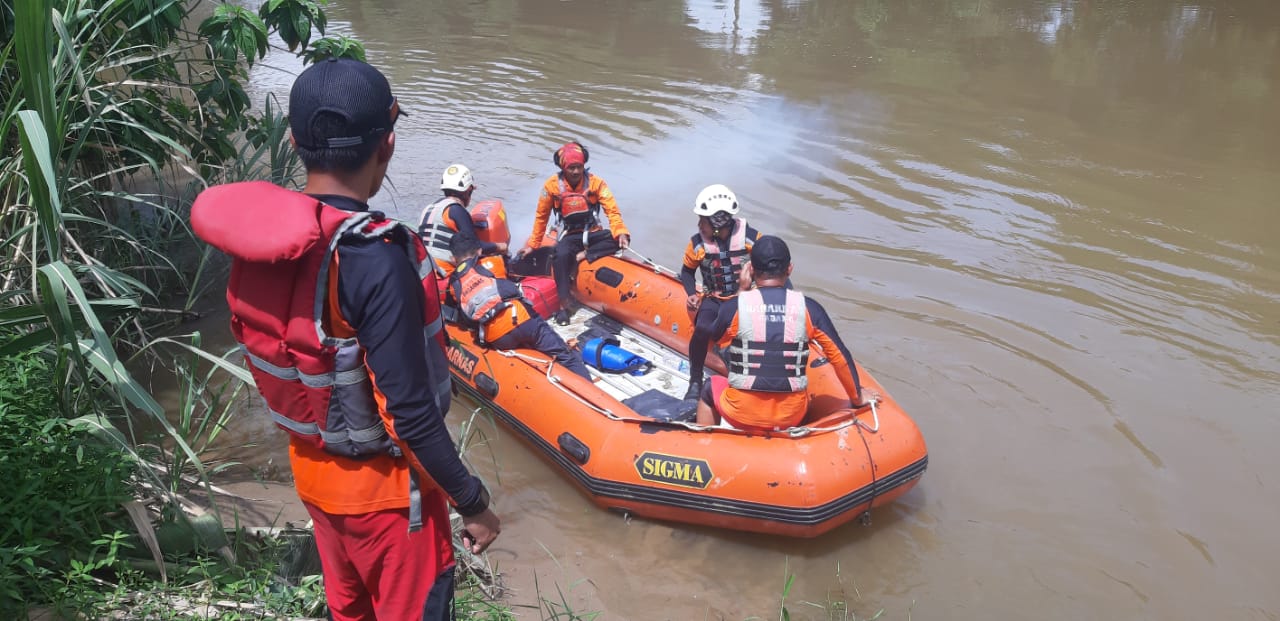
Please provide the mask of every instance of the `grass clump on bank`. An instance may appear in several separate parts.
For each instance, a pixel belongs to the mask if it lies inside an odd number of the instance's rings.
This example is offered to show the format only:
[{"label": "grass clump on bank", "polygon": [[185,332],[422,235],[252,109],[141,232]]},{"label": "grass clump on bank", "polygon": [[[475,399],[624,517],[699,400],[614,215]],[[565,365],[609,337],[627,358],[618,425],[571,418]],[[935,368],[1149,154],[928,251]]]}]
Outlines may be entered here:
[{"label": "grass clump on bank", "polygon": [[96,570],[115,563],[115,556],[131,528],[127,517],[123,516],[122,505],[133,498],[132,464],[128,456],[94,441],[90,433],[62,416],[49,388],[53,379],[48,362],[30,353],[0,360],[0,448],[0,482],[6,502],[0,503],[0,611],[18,609],[22,602],[60,600]]}]

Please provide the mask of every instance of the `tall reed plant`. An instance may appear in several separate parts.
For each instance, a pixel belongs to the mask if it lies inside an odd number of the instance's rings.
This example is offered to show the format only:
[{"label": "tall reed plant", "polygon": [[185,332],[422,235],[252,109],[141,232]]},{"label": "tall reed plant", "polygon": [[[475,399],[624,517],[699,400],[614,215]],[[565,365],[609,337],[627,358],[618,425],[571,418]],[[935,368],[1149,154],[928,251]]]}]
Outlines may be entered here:
[{"label": "tall reed plant", "polygon": [[[234,398],[248,374],[225,356],[203,352],[198,335],[163,337],[209,286],[208,253],[189,231],[184,198],[210,183],[265,177],[284,184],[297,169],[286,145],[286,122],[275,103],[254,111],[243,87],[248,69],[266,55],[270,33],[277,32],[294,53],[312,59],[323,49],[363,57],[362,47],[347,38],[323,38],[326,20],[317,0],[265,0],[257,13],[230,2],[218,2],[195,30],[187,26],[200,0],[0,0],[0,249],[0,375],[12,372],[10,360],[38,360],[49,380],[41,385],[49,404],[39,410],[53,423],[87,419],[104,437],[139,470],[132,476],[162,503],[176,505],[177,480],[193,477],[208,486],[208,471],[200,456],[227,424]],[[158,365],[178,373],[184,384],[176,407],[167,412],[134,371]],[[13,558],[24,545],[21,534],[6,533],[0,541],[0,557]],[[52,556],[21,565],[33,571],[67,572]],[[23,511],[22,488],[5,487],[0,503]],[[167,462],[155,469],[138,449],[157,445]],[[75,452],[81,435],[58,435]],[[81,490],[70,486],[60,489],[70,503]],[[86,537],[105,527],[84,523]],[[162,429],[159,440],[142,433]]]}]

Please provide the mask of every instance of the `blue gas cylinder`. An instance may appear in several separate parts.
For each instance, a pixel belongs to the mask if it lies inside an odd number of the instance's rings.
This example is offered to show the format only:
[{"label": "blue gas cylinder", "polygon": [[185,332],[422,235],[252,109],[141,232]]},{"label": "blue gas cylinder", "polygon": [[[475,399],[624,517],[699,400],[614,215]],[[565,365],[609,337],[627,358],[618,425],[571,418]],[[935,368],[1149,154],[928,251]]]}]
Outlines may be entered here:
[{"label": "blue gas cylinder", "polygon": [[642,375],[650,371],[652,367],[652,363],[643,357],[621,348],[616,340],[597,337],[589,340],[583,345],[582,354],[584,362],[602,371],[616,373],[628,373],[632,375]]}]

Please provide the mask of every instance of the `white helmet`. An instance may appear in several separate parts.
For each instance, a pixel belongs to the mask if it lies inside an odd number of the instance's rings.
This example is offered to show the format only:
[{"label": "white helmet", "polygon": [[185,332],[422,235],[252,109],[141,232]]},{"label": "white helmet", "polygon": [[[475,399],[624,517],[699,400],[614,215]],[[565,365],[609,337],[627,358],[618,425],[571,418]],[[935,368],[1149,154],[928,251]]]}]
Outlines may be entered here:
[{"label": "white helmet", "polygon": [[713,184],[703,189],[696,198],[693,212],[700,216],[709,216],[718,212],[726,212],[732,215],[738,215],[739,207],[736,196],[727,186],[720,184]]},{"label": "white helmet", "polygon": [[459,192],[464,192],[475,186],[472,173],[465,165],[459,164],[452,164],[443,172],[440,190],[453,190]]}]

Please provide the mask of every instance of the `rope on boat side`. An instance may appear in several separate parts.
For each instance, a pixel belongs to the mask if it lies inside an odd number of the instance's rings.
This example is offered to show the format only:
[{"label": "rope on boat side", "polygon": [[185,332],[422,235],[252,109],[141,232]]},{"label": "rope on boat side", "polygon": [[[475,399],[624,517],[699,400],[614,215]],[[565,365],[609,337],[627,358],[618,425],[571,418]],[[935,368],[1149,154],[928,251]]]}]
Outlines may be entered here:
[{"label": "rope on boat side", "polygon": [[[867,456],[869,468],[871,476],[871,497],[868,501],[867,507],[859,517],[859,522],[864,526],[869,526],[871,523],[871,511],[878,493],[878,485],[877,468],[868,440],[862,430],[862,428],[866,428],[865,424],[858,424],[859,438],[863,441]],[[878,428],[878,418],[875,426]],[[873,402],[873,414],[874,412],[874,399]]]},{"label": "rope on boat side", "polygon": [[522,359],[537,364],[546,364],[545,378],[555,387],[579,402],[613,420],[632,420],[615,414],[606,408],[602,408],[588,401],[573,391],[564,386],[557,376],[551,375],[555,365],[554,359],[543,359],[510,350],[496,349],[497,352],[505,357]]},{"label": "rope on boat side", "polygon": [[795,438],[802,437],[816,433],[823,433],[841,430],[850,426],[857,426],[867,430],[871,433],[878,433],[879,424],[877,407],[878,399],[873,399],[869,401],[872,410],[873,418],[873,425],[869,426],[864,422],[857,418],[856,413],[852,415],[850,420],[831,426],[821,427],[805,426],[793,427],[787,430],[789,436]]},{"label": "rope on boat side", "polygon": [[678,276],[678,274],[635,250],[629,246],[622,251],[632,253],[644,263],[649,266],[657,273],[666,273],[672,276]]}]

